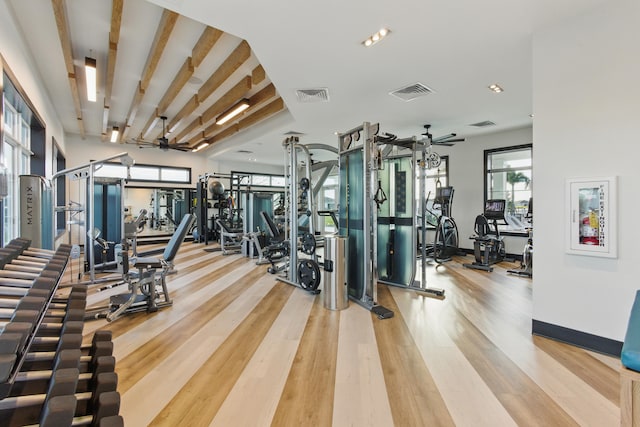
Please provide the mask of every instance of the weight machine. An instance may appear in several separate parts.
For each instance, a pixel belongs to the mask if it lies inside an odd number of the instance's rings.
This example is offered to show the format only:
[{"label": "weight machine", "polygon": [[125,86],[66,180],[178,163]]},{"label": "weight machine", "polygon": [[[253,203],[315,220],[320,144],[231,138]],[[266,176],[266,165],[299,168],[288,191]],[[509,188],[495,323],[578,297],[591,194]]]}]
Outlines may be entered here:
[{"label": "weight machine", "polygon": [[[277,280],[299,287],[313,294],[319,293],[318,287],[321,279],[321,275],[316,252],[316,241],[315,237],[316,223],[316,212],[315,197],[318,191],[311,186],[312,170],[310,147],[299,143],[298,137],[289,137],[282,142],[286,158],[285,183],[286,181],[285,204],[288,208],[288,216],[285,223],[285,233],[284,242],[288,241],[289,249],[288,259],[285,265],[283,276],[279,276]],[[304,165],[302,173],[298,170],[299,153],[304,157]],[[305,254],[309,256],[308,258],[299,258],[298,248]]]},{"label": "weight machine", "polygon": [[[101,178],[96,177],[96,172],[109,162],[117,160],[127,168],[127,176],[129,176],[129,168],[135,163],[128,153],[124,152],[98,161],[93,161],[86,164],[57,172],[51,179],[53,191],[53,200],[57,201],[57,178],[63,176],[72,181],[77,181],[79,185],[78,196],[82,196],[81,182],[85,182],[85,203],[75,202],[70,202],[66,205],[53,207],[55,212],[64,212],[68,214],[66,223],[71,236],[71,226],[83,227],[89,239],[85,240],[85,264],[90,276],[90,283],[96,283],[95,273],[96,267],[96,255],[92,237],[97,235],[96,228],[95,213],[103,207],[110,205],[112,201],[117,199],[114,192],[107,188],[105,199],[102,198],[104,187],[99,185]],[[124,210],[123,198],[119,196],[120,204],[112,207],[116,209],[119,220],[118,242],[124,237],[124,222],[121,218]],[[72,258],[79,258],[79,247],[75,244],[71,252]],[[55,227],[52,227],[51,234],[55,240]],[[118,231],[118,226],[115,222],[111,228]]]},{"label": "weight machine", "polygon": [[[197,219],[194,240],[208,244],[210,240],[219,240],[221,233],[217,220],[225,221],[228,230],[233,233],[242,233],[242,209],[236,206],[239,194],[239,183],[234,195],[234,177],[229,174],[213,174],[208,173],[199,176],[196,188],[196,215]],[[224,186],[218,179],[228,179],[231,183],[231,190],[226,190]],[[217,209],[217,214],[210,215],[210,209]]]},{"label": "weight machine", "polygon": [[[416,267],[417,229],[421,229],[423,243],[426,238],[426,223],[417,224],[415,219],[416,205],[416,172],[419,178],[418,203],[422,211],[422,218],[426,218],[426,207],[425,192],[427,170],[440,166],[440,156],[432,150],[430,138],[419,139],[415,137],[400,139],[390,133],[374,137],[380,154],[378,176],[378,188],[374,197],[377,209],[377,265],[379,281],[386,284],[436,295],[441,298],[444,294],[444,289],[427,287],[426,280],[427,255],[423,254],[420,265],[421,275],[420,280],[416,280]],[[419,166],[417,172],[415,165]]]},{"label": "weight machine", "polygon": [[379,125],[366,122],[360,126],[338,135],[340,175],[339,186],[339,234],[347,238],[348,249],[346,275],[350,299],[374,313],[380,318],[393,318],[394,312],[377,304],[377,283],[378,279],[377,256],[377,208],[373,208],[374,198],[378,191],[378,174],[380,154],[376,147],[375,138],[379,130]]},{"label": "weight machine", "polygon": [[474,230],[475,234],[469,238],[474,239],[474,253],[475,261],[470,264],[463,264],[463,267],[482,270],[490,272],[493,271],[493,264],[503,261],[505,257],[505,246],[498,227],[498,220],[506,224],[504,212],[505,212],[506,200],[502,199],[491,199],[486,201],[485,206],[484,213],[477,216],[475,220]]}]

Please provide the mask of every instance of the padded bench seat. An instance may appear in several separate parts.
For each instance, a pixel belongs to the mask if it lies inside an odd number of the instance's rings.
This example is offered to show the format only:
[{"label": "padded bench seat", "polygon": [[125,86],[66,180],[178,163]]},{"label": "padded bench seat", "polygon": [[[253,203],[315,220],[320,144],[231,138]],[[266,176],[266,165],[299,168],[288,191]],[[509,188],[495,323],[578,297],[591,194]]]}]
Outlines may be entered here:
[{"label": "padded bench seat", "polygon": [[160,258],[148,257],[140,257],[135,260],[133,266],[136,268],[157,269],[162,268],[162,263]]}]

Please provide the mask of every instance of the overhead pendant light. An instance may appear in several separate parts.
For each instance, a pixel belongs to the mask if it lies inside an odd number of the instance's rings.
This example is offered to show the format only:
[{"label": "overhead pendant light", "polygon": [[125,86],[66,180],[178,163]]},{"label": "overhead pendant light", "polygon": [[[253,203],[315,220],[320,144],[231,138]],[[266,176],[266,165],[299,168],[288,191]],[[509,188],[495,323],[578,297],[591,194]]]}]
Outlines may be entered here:
[{"label": "overhead pendant light", "polygon": [[191,152],[197,152],[201,150],[202,149],[206,148],[209,144],[209,142],[204,142],[202,143],[195,148],[191,150],[193,151]]},{"label": "overhead pendant light", "polygon": [[225,123],[235,117],[248,108],[249,108],[250,104],[248,99],[243,99],[228,110],[219,116],[216,120],[216,125],[221,125]]},{"label": "overhead pendant light", "polygon": [[119,135],[119,129],[117,126],[113,126],[110,139],[110,142],[113,143],[117,142]]},{"label": "overhead pendant light", "polygon": [[85,74],[87,93],[87,97],[88,101],[92,102],[96,102],[97,96],[97,87],[96,64],[96,58],[85,57]]}]

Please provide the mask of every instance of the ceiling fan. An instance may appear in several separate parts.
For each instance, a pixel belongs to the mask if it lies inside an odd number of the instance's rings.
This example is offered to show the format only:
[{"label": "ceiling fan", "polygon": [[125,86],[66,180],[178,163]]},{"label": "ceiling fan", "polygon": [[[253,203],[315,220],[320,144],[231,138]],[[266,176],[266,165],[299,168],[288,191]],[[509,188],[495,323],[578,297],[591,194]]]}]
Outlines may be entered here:
[{"label": "ceiling fan", "polygon": [[168,139],[166,136],[166,124],[167,116],[159,116],[162,121],[162,127],[163,129],[161,137],[157,138],[157,142],[147,141],[140,139],[133,139],[130,143],[138,145],[139,148],[159,148],[164,151],[168,151],[170,149],[186,152],[191,150],[187,145],[186,147],[187,142],[180,143],[176,144],[170,144]]},{"label": "ceiling fan", "polygon": [[429,131],[431,124],[427,124],[423,126],[426,130],[422,135],[427,137],[431,142],[434,145],[449,146],[453,146],[457,142],[461,142],[465,141],[465,138],[456,138],[457,134],[453,133],[435,138],[433,138]]}]

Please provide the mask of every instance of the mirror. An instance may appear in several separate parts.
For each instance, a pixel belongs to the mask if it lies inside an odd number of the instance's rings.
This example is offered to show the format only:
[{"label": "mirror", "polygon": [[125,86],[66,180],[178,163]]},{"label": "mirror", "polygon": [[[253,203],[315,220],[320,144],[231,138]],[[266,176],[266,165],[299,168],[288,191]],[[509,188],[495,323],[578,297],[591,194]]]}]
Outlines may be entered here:
[{"label": "mirror", "polygon": [[163,187],[159,188],[126,186],[124,190],[125,224],[133,222],[139,217],[141,212],[145,209],[147,219],[144,226],[138,235],[143,236],[173,234],[185,214],[191,211],[196,189]]}]

